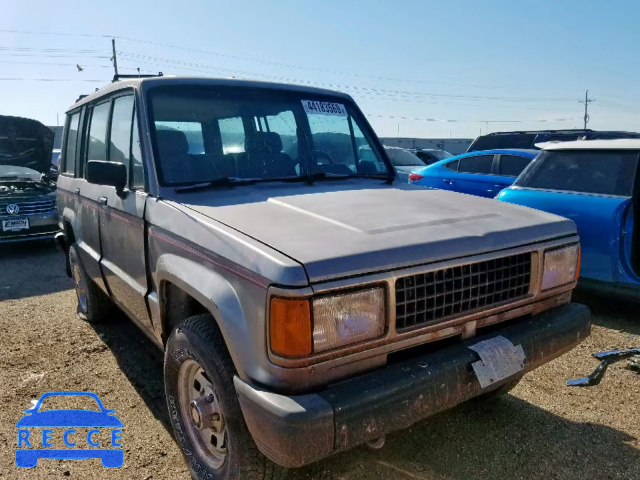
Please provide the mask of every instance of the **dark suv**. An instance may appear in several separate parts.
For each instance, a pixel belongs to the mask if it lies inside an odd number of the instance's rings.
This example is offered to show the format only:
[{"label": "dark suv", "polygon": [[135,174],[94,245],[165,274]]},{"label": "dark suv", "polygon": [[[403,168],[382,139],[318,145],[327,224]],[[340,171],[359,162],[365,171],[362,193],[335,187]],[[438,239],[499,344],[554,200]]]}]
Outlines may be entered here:
[{"label": "dark suv", "polygon": [[480,151],[498,149],[538,149],[535,144],[547,142],[604,139],[640,138],[640,133],[619,131],[596,131],[588,129],[571,129],[567,130],[550,130],[530,131],[496,132],[480,136],[475,139],[468,148],[466,152]]}]

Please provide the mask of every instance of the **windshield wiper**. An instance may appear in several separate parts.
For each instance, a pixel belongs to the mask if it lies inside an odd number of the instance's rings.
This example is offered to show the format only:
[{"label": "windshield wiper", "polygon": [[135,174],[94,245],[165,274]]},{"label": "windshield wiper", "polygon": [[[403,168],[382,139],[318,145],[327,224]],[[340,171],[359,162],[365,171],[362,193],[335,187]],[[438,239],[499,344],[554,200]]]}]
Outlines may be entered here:
[{"label": "windshield wiper", "polygon": [[234,177],[222,177],[217,179],[200,183],[182,186],[175,187],[175,191],[178,193],[190,192],[200,190],[225,186],[230,186],[251,184],[263,180],[259,178],[246,178],[246,179]]}]

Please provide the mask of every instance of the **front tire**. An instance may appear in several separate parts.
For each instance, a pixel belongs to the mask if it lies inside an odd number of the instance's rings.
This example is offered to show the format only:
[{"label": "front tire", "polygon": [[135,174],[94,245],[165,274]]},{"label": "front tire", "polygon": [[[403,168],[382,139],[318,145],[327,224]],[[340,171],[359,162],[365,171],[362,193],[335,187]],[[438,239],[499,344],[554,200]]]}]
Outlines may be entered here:
[{"label": "front tire", "polygon": [[168,340],[165,353],[164,372],[166,396],[170,416],[176,439],[182,451],[193,479],[204,478],[214,480],[274,480],[281,477],[285,470],[269,460],[259,452],[246,426],[233,383],[235,369],[221,334],[210,315],[204,314],[188,318],[173,330]]},{"label": "front tire", "polygon": [[113,301],[91,280],[82,263],[79,253],[79,247],[75,243],[70,246],[68,255],[71,273],[75,284],[75,288],[78,301],[77,313],[79,318],[92,324],[103,323],[112,319],[115,312]]}]

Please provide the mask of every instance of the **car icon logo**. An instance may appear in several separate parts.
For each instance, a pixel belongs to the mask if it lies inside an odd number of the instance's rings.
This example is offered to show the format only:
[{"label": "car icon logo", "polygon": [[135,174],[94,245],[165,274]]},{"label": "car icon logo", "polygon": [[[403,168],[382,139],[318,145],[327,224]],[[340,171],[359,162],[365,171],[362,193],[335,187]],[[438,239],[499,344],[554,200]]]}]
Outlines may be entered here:
[{"label": "car icon logo", "polygon": [[[116,417],[113,409],[106,409],[99,398],[95,393],[78,391],[57,391],[43,394],[33,408],[25,410],[25,415],[15,424],[18,429],[18,445],[15,451],[15,464],[21,468],[34,468],[40,459],[100,459],[105,468],[120,468],[124,463],[124,453],[121,443],[122,422]],[[46,410],[41,408],[44,400],[50,397],[63,397],[90,397],[96,402],[98,409],[74,409],[70,408]]]},{"label": "car icon logo", "polygon": [[19,206],[15,204],[8,204],[6,207],[6,212],[11,215],[14,215],[19,213]]}]

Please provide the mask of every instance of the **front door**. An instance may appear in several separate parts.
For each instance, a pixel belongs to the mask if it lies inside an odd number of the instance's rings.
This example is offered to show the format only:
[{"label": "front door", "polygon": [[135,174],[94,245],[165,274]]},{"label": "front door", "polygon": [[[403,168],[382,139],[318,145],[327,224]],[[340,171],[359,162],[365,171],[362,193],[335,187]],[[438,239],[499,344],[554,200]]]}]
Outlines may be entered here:
[{"label": "front door", "polygon": [[461,158],[459,162],[457,174],[450,179],[453,187],[449,189],[463,193],[492,198],[496,195],[498,191],[495,186],[497,181],[497,176],[493,174],[493,168],[494,154],[485,154],[465,157]]},{"label": "front door", "polygon": [[118,193],[114,187],[101,185],[99,201],[100,207],[100,238],[102,249],[101,265],[106,285],[112,297],[129,315],[147,328],[152,328],[145,298],[148,289],[145,254],[145,235],[144,212],[147,198],[141,156],[137,117],[135,113],[135,98],[133,94],[126,94],[114,98],[108,138],[108,161],[123,163],[128,167],[128,185],[123,192]]}]

